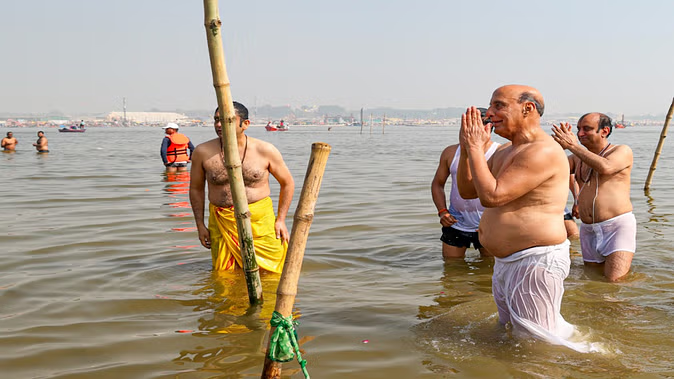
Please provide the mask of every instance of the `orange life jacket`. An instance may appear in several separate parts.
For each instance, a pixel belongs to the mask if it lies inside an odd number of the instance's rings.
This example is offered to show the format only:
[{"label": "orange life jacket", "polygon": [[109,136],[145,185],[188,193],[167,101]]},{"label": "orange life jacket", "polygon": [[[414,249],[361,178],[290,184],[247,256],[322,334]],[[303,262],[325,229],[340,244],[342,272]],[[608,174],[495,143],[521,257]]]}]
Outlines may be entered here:
[{"label": "orange life jacket", "polygon": [[170,139],[170,143],[167,149],[167,159],[168,163],[181,162],[186,162],[190,159],[188,146],[189,142],[189,138],[183,134],[179,133],[174,133],[169,136],[165,137]]}]

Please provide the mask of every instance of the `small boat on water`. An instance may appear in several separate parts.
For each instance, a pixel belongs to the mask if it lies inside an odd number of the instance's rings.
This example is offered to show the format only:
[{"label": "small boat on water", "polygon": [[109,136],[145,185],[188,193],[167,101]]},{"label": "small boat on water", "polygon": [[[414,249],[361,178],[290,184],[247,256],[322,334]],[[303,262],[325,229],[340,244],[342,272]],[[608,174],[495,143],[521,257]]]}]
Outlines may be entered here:
[{"label": "small boat on water", "polygon": [[83,126],[79,126],[71,125],[73,126],[67,127],[63,126],[58,129],[59,132],[76,132],[81,133],[86,131],[86,130]]},{"label": "small boat on water", "polygon": [[289,127],[281,120],[280,124],[277,126],[273,125],[270,121],[265,127],[265,129],[268,131],[288,131],[289,129]]}]

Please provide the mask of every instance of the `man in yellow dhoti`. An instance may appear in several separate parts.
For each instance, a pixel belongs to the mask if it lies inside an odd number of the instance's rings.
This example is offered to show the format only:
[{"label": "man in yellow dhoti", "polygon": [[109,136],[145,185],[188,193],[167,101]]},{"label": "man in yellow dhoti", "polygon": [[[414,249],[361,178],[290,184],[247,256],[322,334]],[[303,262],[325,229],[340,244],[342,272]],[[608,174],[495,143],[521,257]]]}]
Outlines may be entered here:
[{"label": "man in yellow dhoti", "polygon": [[[238,148],[241,158],[243,179],[251,215],[251,225],[257,261],[261,269],[281,273],[285,259],[289,234],[285,221],[294,191],[294,181],[279,151],[270,143],[245,135],[245,131],[250,124],[246,107],[234,101],[236,115]],[[214,270],[231,270],[242,265],[242,261],[231,192],[228,179],[228,174],[224,166],[221,141],[222,129],[219,113],[216,108],[214,120],[215,131],[218,137],[197,146],[192,156],[190,191],[190,200],[197,226],[200,241],[204,247],[211,249]],[[269,173],[277,180],[280,186],[278,212],[275,218],[270,196]],[[204,224],[205,189],[204,183],[208,183],[209,215],[209,227]]]}]

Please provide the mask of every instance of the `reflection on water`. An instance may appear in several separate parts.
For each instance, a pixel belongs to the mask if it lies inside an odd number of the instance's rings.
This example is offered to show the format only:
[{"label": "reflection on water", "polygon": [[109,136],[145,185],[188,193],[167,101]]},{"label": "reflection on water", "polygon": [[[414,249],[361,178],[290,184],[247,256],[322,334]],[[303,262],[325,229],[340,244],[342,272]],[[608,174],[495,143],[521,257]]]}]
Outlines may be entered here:
[{"label": "reflection on water", "polygon": [[280,275],[262,275],[263,296],[265,301],[261,306],[249,307],[245,281],[239,273],[220,272],[212,274],[201,283],[197,285],[197,289],[193,291],[194,299],[181,301],[183,305],[191,308],[198,315],[198,330],[192,335],[210,338],[202,340],[193,348],[181,350],[178,357],[173,359],[176,364],[197,363],[200,367],[195,371],[217,373],[224,376],[236,375],[258,366],[260,361],[264,361],[265,337],[269,328],[268,323],[275,306],[275,290]]},{"label": "reflection on water", "polygon": [[[632,200],[638,223],[637,250],[628,280],[619,284],[606,283],[600,274],[583,266],[578,241],[571,241],[571,265],[561,313],[589,339],[606,345],[608,354],[584,354],[526,339],[516,339],[498,323],[491,291],[492,260],[470,249],[465,259],[444,262],[441,257],[440,229],[430,195],[430,183],[442,148],[456,142],[458,127],[390,127],[385,132],[360,135],[356,127],[303,127],[284,133],[265,132],[263,128],[249,128],[249,135],[271,142],[280,149],[297,183],[302,183],[313,142],[322,141],[332,146],[307,246],[294,315],[302,315],[298,329],[310,373],[317,378],[529,378],[552,377],[587,378],[641,378],[674,377],[674,363],[670,356],[674,348],[674,248],[671,216],[674,212],[674,167],[659,167],[648,197],[633,189]],[[51,153],[40,156],[25,146],[14,154],[0,154],[0,169],[5,183],[0,188],[0,243],[3,262],[0,275],[0,376],[10,378],[179,378],[183,379],[260,377],[278,275],[262,275],[265,303],[259,308],[248,308],[246,288],[240,276],[212,272],[210,252],[198,243],[188,198],[189,172],[166,174],[157,153],[163,133],[155,128],[92,128],[78,136],[47,130]],[[660,129],[653,126],[616,130],[612,143],[630,143],[634,152],[633,188],[641,190]],[[184,132],[196,144],[213,138],[212,128],[185,128]],[[284,363],[284,377],[301,378],[297,362]],[[18,140],[31,140],[37,130],[15,130]],[[287,220],[290,228],[300,189],[299,185]],[[662,162],[673,160],[671,149],[663,150]],[[118,147],[114,152],[100,147],[101,140]],[[278,185],[272,180],[272,199],[277,202]]]},{"label": "reflection on water", "polygon": [[196,227],[187,225],[194,225],[191,221],[192,215],[189,199],[190,171],[182,171],[180,172],[165,172],[165,180],[167,184],[164,189],[169,199],[168,206],[173,210],[168,216],[186,219],[179,223],[183,226],[171,228],[174,232],[191,232],[196,231]]}]

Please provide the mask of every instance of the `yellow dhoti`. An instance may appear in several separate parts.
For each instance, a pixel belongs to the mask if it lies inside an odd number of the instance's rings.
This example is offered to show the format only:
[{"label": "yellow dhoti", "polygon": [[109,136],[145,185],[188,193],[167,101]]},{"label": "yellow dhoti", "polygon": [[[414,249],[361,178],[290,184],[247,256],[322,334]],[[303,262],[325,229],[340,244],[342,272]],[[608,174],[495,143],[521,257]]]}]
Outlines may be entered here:
[{"label": "yellow dhoti", "polygon": [[[282,239],[277,239],[274,226],[276,220],[271,198],[267,197],[254,203],[247,204],[251,214],[250,218],[257,263],[262,269],[277,273],[282,272],[287,250],[287,243],[281,243]],[[209,227],[213,265],[214,270],[232,270],[243,265],[235,216],[233,207],[224,208],[209,204]]]}]

